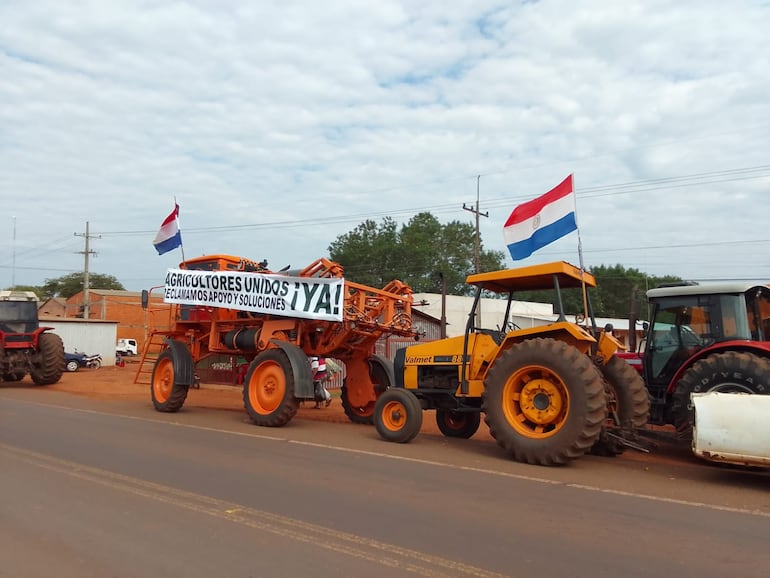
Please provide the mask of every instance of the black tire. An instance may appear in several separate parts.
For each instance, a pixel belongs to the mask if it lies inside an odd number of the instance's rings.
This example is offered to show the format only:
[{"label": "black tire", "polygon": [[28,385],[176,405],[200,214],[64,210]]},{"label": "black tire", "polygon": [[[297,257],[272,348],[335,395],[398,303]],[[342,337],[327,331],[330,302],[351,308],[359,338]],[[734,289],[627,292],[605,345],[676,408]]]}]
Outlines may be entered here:
[{"label": "black tire", "polygon": [[165,349],[158,357],[154,365],[151,380],[151,395],[154,408],[160,412],[173,413],[182,408],[188,394],[189,385],[176,383],[176,374],[174,369],[173,354],[172,349]]},{"label": "black tire", "polygon": [[38,338],[39,363],[36,363],[30,372],[31,378],[36,385],[50,385],[58,382],[65,370],[64,348],[62,339],[59,335],[52,333],[41,333]]},{"label": "black tire", "polygon": [[[356,406],[350,403],[348,395],[348,390],[346,386],[347,377],[343,382],[340,394],[342,407],[349,420],[353,423],[370,425],[374,424],[375,400],[362,407]],[[386,370],[383,366],[376,362],[370,360],[370,377],[374,385],[376,399],[386,390],[391,387],[390,379]]]},{"label": "black tire", "polygon": [[79,363],[75,360],[68,360],[70,361],[66,361],[66,371],[69,372],[76,372],[79,368],[80,367]]},{"label": "black tire", "polygon": [[586,453],[598,439],[607,413],[607,406],[602,375],[587,355],[567,343],[549,338],[535,338],[513,345],[495,361],[486,378],[482,406],[490,433],[501,447],[516,461],[539,465],[561,465]]},{"label": "black tire", "polygon": [[379,435],[386,441],[398,443],[406,443],[412,440],[420,431],[423,417],[421,404],[417,398],[411,391],[401,388],[390,388],[379,396],[375,405],[374,416],[374,425]]},{"label": "black tire", "polygon": [[620,441],[608,433],[627,438],[632,441],[636,439],[636,430],[642,428],[647,425],[650,415],[650,402],[649,395],[641,375],[622,358],[614,356],[606,364],[600,367],[605,380],[605,390],[608,406],[608,416],[599,439],[591,449],[591,454],[605,456],[616,456],[622,454],[627,447]]},{"label": "black tire", "polygon": [[98,369],[101,367],[102,363],[100,360],[94,360],[92,368],[94,369]]},{"label": "black tire", "polygon": [[481,419],[479,411],[469,412],[463,412],[451,410],[436,409],[436,420],[438,428],[444,436],[449,437],[467,439],[471,438],[477,431],[480,425]]},{"label": "black tire", "polygon": [[290,361],[284,352],[278,349],[269,349],[256,356],[250,364],[243,383],[243,398],[245,408],[250,418],[256,425],[268,427],[280,427],[289,422],[297,413],[299,402],[294,395],[295,387],[295,380]]},{"label": "black tire", "polygon": [[13,372],[2,375],[3,381],[8,382],[17,382],[22,380],[26,374],[25,372]]},{"label": "black tire", "polygon": [[696,362],[691,368],[687,370],[677,384],[672,398],[671,411],[672,419],[679,438],[686,441],[691,441],[694,416],[690,397],[691,393],[699,393],[712,391],[728,393],[748,393],[764,395],[770,394],[770,360],[748,352],[727,351],[710,355]]}]

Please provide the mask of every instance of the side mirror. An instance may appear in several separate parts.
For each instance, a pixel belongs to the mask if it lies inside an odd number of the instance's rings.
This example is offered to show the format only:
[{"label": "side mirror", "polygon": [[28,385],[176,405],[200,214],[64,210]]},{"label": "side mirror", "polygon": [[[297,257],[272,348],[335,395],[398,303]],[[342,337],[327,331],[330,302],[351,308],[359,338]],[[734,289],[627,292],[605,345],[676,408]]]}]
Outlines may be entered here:
[{"label": "side mirror", "polygon": [[142,290],[141,297],[141,304],[142,308],[146,310],[148,308],[149,300],[149,292],[146,290]]}]

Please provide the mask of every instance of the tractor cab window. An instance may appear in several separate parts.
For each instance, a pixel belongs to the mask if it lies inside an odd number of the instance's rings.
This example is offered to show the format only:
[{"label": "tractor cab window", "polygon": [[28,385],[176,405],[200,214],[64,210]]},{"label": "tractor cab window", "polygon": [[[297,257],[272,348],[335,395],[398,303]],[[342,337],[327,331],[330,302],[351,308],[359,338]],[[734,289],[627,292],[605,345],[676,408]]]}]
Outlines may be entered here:
[{"label": "tractor cab window", "polygon": [[31,301],[0,301],[0,327],[0,331],[11,333],[28,333],[33,331],[37,328],[38,322],[38,315],[37,302]]},{"label": "tractor cab window", "polygon": [[713,332],[711,309],[706,303],[695,306],[675,302],[670,304],[661,303],[656,311],[652,326],[649,331],[650,364],[649,375],[655,381],[668,383],[680,366],[699,349],[713,342]]},{"label": "tractor cab window", "polygon": [[748,329],[753,340],[764,341],[770,341],[770,290],[761,290],[756,293],[748,293],[746,298],[748,313]]},{"label": "tractor cab window", "polygon": [[712,295],[689,295],[665,298],[658,301],[652,327],[649,333],[651,349],[650,364],[647,370],[652,380],[659,382],[669,382],[681,365],[700,349],[721,341],[751,339],[752,329],[747,308],[746,297],[742,294],[716,294]]},{"label": "tractor cab window", "polygon": [[745,298],[744,295],[719,295],[719,309],[721,313],[721,331],[715,336],[716,340],[730,340],[734,339],[747,340],[751,338],[751,334],[749,324]]}]

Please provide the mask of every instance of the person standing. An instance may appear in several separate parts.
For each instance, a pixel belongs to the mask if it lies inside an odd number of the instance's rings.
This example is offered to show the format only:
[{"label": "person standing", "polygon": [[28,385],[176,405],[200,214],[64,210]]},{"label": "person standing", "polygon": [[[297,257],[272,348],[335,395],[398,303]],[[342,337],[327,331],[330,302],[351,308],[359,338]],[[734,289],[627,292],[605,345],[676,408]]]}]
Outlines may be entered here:
[{"label": "person standing", "polygon": [[315,408],[320,408],[322,401],[327,408],[331,403],[331,395],[324,385],[328,378],[326,359],[323,357],[312,356],[311,359],[311,366],[314,389]]}]

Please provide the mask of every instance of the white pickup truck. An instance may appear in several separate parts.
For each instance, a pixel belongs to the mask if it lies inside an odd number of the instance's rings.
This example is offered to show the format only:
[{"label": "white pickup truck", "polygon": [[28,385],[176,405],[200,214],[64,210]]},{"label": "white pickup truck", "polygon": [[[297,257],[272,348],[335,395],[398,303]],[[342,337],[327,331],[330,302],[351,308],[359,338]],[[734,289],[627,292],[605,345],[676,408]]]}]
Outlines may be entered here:
[{"label": "white pickup truck", "polygon": [[136,339],[126,339],[122,338],[117,340],[116,347],[116,354],[129,356],[138,354],[138,347]]}]

